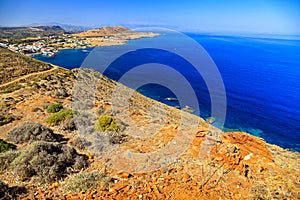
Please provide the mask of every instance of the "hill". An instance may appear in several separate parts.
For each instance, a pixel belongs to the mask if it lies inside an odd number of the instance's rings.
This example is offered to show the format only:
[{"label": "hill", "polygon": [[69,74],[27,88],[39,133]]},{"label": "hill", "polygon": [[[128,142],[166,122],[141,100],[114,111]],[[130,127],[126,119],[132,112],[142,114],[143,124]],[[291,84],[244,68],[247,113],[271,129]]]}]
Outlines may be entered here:
[{"label": "hill", "polygon": [[133,31],[125,27],[121,26],[115,26],[113,27],[105,26],[103,27],[73,34],[73,36],[79,37],[82,38],[87,38],[87,42],[91,44],[93,46],[104,46],[119,45],[124,44],[129,40],[142,38],[159,36],[159,34],[158,33],[146,32],[139,32]]},{"label": "hill", "polygon": [[66,32],[71,33],[80,32],[92,29],[94,27],[84,26],[79,26],[67,24],[63,24],[55,22],[51,22],[47,23],[35,23],[27,25],[27,27],[31,27],[44,26],[58,26],[65,30]]},{"label": "hill", "polygon": [[111,36],[115,36],[119,34],[129,33],[133,33],[135,32],[127,28],[122,26],[115,26],[113,27],[105,26],[97,29],[87,30],[87,31],[74,34],[75,36],[82,37],[98,37]]},{"label": "hill", "polygon": [[40,61],[33,59],[29,57],[18,54],[15,54],[11,51],[5,48],[0,47],[0,84],[3,84],[14,80],[22,76],[36,72],[39,72],[51,69],[52,68],[50,64],[40,62]]},{"label": "hill", "polygon": [[37,26],[33,27],[0,27],[0,38],[6,38],[15,39],[31,37],[40,37],[54,35],[59,35],[64,33],[66,31],[59,26]]},{"label": "hill", "polygon": [[[246,133],[238,132],[225,133],[212,126],[199,117],[150,99],[90,69],[75,69],[71,71],[60,67],[44,68],[44,63],[34,64],[27,58],[6,50],[1,50],[0,62],[2,66],[12,66],[12,71],[20,71],[12,78],[6,78],[0,85],[0,191],[0,198],[7,199],[131,199],[275,199],[300,199],[300,170],[299,166],[300,154],[296,152],[291,152],[267,143],[261,139]],[[23,66],[32,66],[36,71],[23,70]],[[123,106],[124,98],[128,99],[128,106]],[[6,67],[1,67],[1,74],[5,74]],[[7,90],[16,86],[20,86],[15,90]],[[95,88],[95,97],[90,93]]]}]

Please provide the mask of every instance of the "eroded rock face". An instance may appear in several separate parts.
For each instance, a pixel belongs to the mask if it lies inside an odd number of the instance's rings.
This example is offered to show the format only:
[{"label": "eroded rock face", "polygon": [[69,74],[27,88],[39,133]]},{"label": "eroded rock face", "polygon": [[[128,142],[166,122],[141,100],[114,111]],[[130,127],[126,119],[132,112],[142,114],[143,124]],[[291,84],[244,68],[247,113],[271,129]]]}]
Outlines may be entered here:
[{"label": "eroded rock face", "polygon": [[[219,161],[242,172],[247,176],[249,176],[251,171],[256,172],[260,171],[264,171],[266,167],[265,164],[274,162],[271,155],[267,148],[266,143],[262,140],[249,134],[241,132],[232,132],[226,134],[221,137],[221,143],[216,145],[211,152],[214,158]],[[262,163],[258,161],[264,161]]]},{"label": "eroded rock face", "polygon": [[7,138],[8,140],[17,144],[26,143],[26,142],[41,141],[54,142],[58,142],[62,140],[62,136],[57,134],[54,134],[52,130],[49,128],[38,123],[30,122],[24,122],[24,123],[16,127],[9,132],[9,134]]}]

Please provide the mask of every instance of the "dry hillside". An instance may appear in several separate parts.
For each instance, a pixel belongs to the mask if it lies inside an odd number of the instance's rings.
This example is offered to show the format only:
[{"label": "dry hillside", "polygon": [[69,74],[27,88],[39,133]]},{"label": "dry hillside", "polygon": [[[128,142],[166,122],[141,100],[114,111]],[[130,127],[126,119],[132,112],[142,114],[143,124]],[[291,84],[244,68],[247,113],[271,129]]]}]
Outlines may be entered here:
[{"label": "dry hillside", "polygon": [[[72,71],[58,67],[42,74],[34,73],[30,76],[0,88],[0,140],[0,198],[5,199],[148,199],[287,199],[300,199],[300,153],[290,152],[274,145],[267,144],[264,140],[242,132],[224,133],[208,124],[201,118],[155,101],[136,92],[91,70],[74,69]],[[9,51],[1,49],[1,64],[12,67],[10,72],[18,71],[15,76],[1,81],[2,86],[5,82],[35,71],[22,72],[24,66],[37,68],[25,58]],[[7,90],[18,85],[18,90]],[[2,67],[1,74],[5,74],[6,68]],[[19,61],[5,58],[16,57]]]}]

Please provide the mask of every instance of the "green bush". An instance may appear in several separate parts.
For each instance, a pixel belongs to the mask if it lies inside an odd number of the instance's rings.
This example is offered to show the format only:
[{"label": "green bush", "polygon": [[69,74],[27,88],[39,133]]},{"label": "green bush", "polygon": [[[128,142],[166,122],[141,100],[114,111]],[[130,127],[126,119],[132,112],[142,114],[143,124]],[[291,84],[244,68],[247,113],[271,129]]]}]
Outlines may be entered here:
[{"label": "green bush", "polygon": [[9,115],[0,115],[0,126],[7,124],[13,121],[13,117]]},{"label": "green bush", "polygon": [[76,174],[70,177],[67,183],[63,186],[63,190],[70,192],[76,193],[85,192],[89,190],[91,190],[99,188],[107,188],[111,179],[111,178],[107,176],[103,173],[99,172],[88,172],[86,173],[82,173]]},{"label": "green bush", "polygon": [[105,132],[117,132],[121,130],[121,127],[117,120],[116,120],[110,116],[100,116],[95,124],[95,130]]},{"label": "green bush", "polygon": [[11,150],[15,149],[15,145],[8,143],[5,141],[1,139],[0,140],[0,153]]},{"label": "green bush", "polygon": [[54,104],[52,104],[47,107],[47,112],[50,113],[55,113],[59,111],[63,108],[62,104],[58,103]]},{"label": "green bush", "polygon": [[70,110],[61,110],[59,111],[60,112],[54,113],[51,115],[46,119],[46,123],[48,123],[50,125],[56,125],[60,124],[60,123],[65,121],[65,120],[73,117],[75,113],[74,111]]}]

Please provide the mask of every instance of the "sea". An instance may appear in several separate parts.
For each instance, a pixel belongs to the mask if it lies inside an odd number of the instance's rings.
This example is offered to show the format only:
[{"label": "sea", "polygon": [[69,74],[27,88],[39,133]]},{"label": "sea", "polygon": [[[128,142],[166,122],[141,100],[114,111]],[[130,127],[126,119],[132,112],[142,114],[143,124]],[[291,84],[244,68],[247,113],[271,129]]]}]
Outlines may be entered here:
[{"label": "sea", "polygon": [[[214,103],[212,92],[218,94],[218,88],[211,88],[209,84],[210,80],[222,81],[225,93],[220,94],[221,96],[215,98],[224,100],[221,106],[226,108],[224,122],[220,124],[214,124],[225,131],[244,131],[262,138],[271,144],[275,144],[287,149],[300,152],[300,36],[274,35],[232,35],[189,33],[180,34],[162,33],[159,37],[131,40],[125,45],[79,49],[66,49],[59,51],[57,55],[51,58],[41,55],[33,56],[37,59],[67,68],[90,67],[117,81],[124,80],[124,84],[151,98],[178,108],[189,107],[196,111],[195,113],[205,119],[209,118],[213,122],[218,120],[212,109]],[[194,60],[198,60],[201,65],[209,64],[209,68],[200,69],[194,66]],[[185,94],[184,84],[194,92]],[[197,104],[189,104],[189,100],[196,97]]]}]

